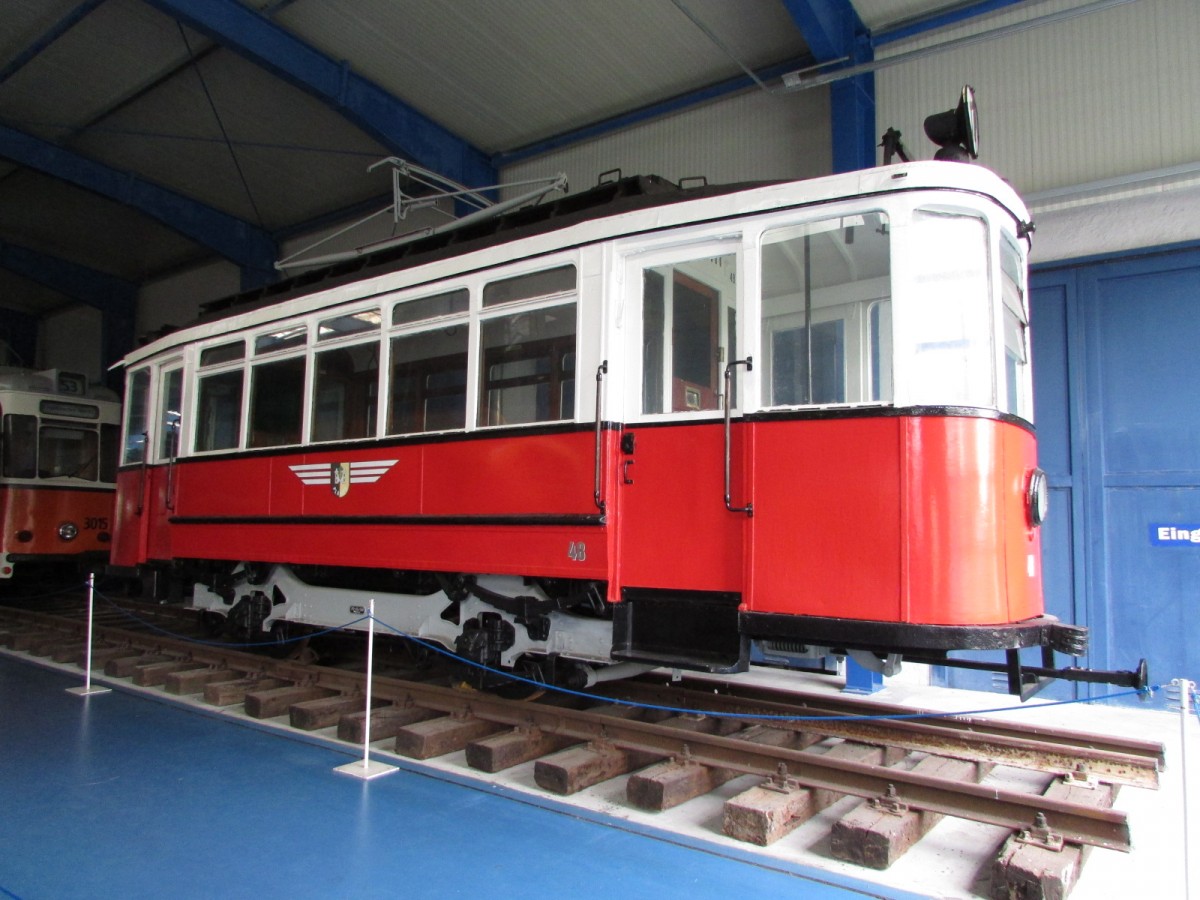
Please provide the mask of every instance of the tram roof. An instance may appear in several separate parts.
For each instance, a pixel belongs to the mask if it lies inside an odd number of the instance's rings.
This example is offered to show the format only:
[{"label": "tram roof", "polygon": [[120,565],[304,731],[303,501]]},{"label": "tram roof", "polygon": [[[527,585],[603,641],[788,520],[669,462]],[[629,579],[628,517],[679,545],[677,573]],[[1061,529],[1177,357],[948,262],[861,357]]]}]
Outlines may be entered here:
[{"label": "tram roof", "polygon": [[[310,270],[270,285],[203,304],[200,317],[191,325],[153,337],[118,364],[127,366],[169,347],[225,330],[216,323],[387,274],[458,257],[517,241],[562,231],[582,224],[686,203],[688,212],[656,225],[671,227],[718,217],[919,189],[947,189],[989,195],[1022,222],[1028,215],[1025,206],[1011,186],[990,170],[976,165],[923,161],[861,170],[800,181],[767,181],[711,185],[704,183],[682,186],[656,175],[621,178],[578,193],[510,211],[500,215]],[[736,195],[754,198],[743,205],[695,208],[690,203]],[[637,215],[603,235],[593,235],[590,240],[615,237],[647,227]]]}]

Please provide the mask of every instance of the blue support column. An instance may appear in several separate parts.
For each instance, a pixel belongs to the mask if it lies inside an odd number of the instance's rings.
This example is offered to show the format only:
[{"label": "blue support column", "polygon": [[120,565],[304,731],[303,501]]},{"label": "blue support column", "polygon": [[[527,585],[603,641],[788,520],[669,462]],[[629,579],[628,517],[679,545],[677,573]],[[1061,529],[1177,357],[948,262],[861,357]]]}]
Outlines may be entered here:
[{"label": "blue support column", "polygon": [[[816,61],[845,68],[873,60],[873,45],[870,33],[855,11],[850,0],[782,0],[804,37]],[[875,166],[876,154],[874,76],[868,73],[833,83],[830,87],[833,171],[844,172]]]},{"label": "blue support column", "polygon": [[[830,87],[832,138],[832,159],[834,172],[847,172],[876,166],[876,148],[878,141],[876,133],[874,79],[872,72],[833,82]],[[855,42],[856,53],[852,55],[852,65],[871,60],[873,55],[868,40],[860,39]]]}]

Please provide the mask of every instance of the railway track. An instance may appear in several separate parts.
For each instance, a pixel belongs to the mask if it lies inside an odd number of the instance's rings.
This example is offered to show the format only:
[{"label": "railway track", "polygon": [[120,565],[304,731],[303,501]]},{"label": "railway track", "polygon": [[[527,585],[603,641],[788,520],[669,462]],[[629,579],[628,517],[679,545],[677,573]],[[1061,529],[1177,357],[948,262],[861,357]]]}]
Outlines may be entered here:
[{"label": "railway track", "polygon": [[[829,823],[829,852],[839,860],[872,869],[887,869],[945,818],[986,824],[1002,834],[997,851],[993,831],[991,896],[1063,896],[1073,886],[1092,847],[1128,852],[1132,843],[1126,814],[1111,807],[1121,785],[1155,789],[1164,761],[1162,744],[958,715],[915,718],[913,709],[826,695],[807,695],[697,677],[671,682],[650,677],[611,684],[590,697],[549,692],[521,701],[465,690],[443,673],[386,660],[372,681],[371,735],[378,751],[429,762],[456,758],[481,779],[521,767],[532,775],[531,789],[566,799],[622,782],[628,810],[656,815],[702,798],[722,797],[718,828],[724,840],[771,848],[816,816]],[[169,606],[140,605],[135,627],[125,614],[110,611],[98,617],[93,639],[92,666],[113,679],[220,708],[361,746],[366,725],[363,670],[278,659],[194,640],[204,634],[203,623]],[[67,606],[54,615],[0,607],[0,643],[10,651],[82,668],[84,623],[78,607]]]}]

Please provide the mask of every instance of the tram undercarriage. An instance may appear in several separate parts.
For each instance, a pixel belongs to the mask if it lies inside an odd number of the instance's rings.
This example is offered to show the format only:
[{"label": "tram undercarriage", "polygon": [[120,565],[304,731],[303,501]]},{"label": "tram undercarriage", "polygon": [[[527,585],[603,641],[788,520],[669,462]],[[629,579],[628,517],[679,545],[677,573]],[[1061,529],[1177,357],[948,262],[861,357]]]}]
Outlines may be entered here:
[{"label": "tram undercarriage", "polygon": [[[627,591],[622,605],[605,603],[603,583],[513,576],[399,572],[257,564],[210,564],[208,572],[194,580],[191,606],[211,617],[224,634],[250,643],[271,642],[282,645],[298,633],[296,628],[367,630],[372,610],[377,631],[438,646],[467,664],[466,678],[481,689],[499,686],[512,674],[533,681],[582,688],[660,668],[736,673],[749,669],[753,641],[771,657],[787,657],[790,665],[847,656],[865,668],[889,676],[898,673],[903,662],[987,670],[1007,674],[1010,692],[1028,698],[1056,678],[1143,687],[1147,677],[1143,667],[1129,673],[1054,667],[1054,651],[1080,655],[1087,636],[1048,617],[1017,628],[978,630],[977,649],[1004,650],[1004,663],[952,658],[938,643],[964,631],[926,626],[905,633],[924,635],[919,646],[896,642],[864,643],[861,622],[857,641],[831,640],[830,620],[813,620],[813,634],[787,640],[772,632],[772,619],[739,611],[738,595],[694,592]],[[1018,654],[1023,646],[1041,649],[1038,665],[1028,665]],[[789,616],[792,634],[801,622]]]},{"label": "tram undercarriage", "polygon": [[[530,679],[580,687],[637,674],[656,666],[648,664],[614,664],[612,657],[612,621],[597,584],[500,576],[435,575],[426,573],[375,573],[375,590],[362,587],[363,573],[357,570],[247,566],[194,583],[192,607],[223,619],[225,632],[246,641],[284,640],[292,623],[315,628],[346,628],[366,632],[372,608],[378,633],[407,637],[439,646],[474,665],[471,680],[483,687],[504,679],[502,669]],[[408,587],[407,591],[386,590],[388,584]]]}]

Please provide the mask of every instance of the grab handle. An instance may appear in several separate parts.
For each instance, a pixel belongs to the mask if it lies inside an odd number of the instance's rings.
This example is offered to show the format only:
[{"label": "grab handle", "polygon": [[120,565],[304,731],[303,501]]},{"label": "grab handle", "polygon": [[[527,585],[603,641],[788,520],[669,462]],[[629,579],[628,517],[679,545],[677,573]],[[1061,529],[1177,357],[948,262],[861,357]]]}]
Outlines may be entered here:
[{"label": "grab handle", "polygon": [[753,370],[752,356],[741,360],[734,360],[727,364],[724,371],[724,500],[727,510],[734,512],[743,512],[752,518],[753,514],[753,503],[748,503],[744,506],[733,506],[731,499],[731,402],[734,368],[743,364],[748,372]]},{"label": "grab handle", "polygon": [[602,415],[602,388],[604,377],[608,370],[608,363],[605,359],[597,369],[596,376],[595,434],[594,500],[596,507],[603,512],[606,508],[606,504],[602,496],[602,458],[603,454]]}]

